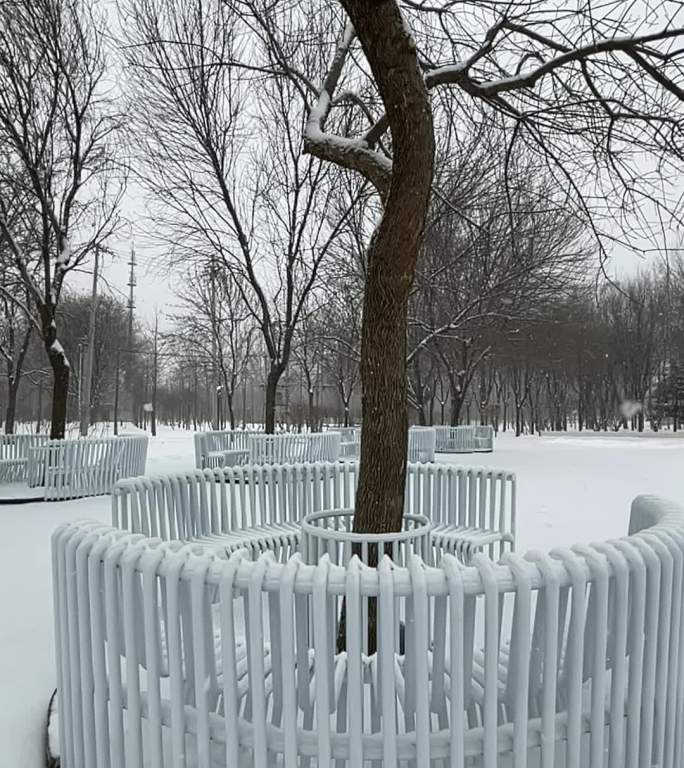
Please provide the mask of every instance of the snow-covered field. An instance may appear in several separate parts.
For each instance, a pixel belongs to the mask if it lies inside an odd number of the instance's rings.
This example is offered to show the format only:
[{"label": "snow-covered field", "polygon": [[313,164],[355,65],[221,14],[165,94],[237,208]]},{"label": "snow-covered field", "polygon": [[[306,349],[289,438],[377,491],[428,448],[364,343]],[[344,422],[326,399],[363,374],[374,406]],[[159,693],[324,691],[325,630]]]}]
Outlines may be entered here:
[{"label": "snow-covered field", "polygon": [[[518,476],[518,551],[617,537],[626,533],[631,499],[639,493],[658,493],[684,502],[684,436],[643,439],[623,435],[575,435],[515,438],[510,435],[499,435],[494,454],[446,457],[442,454],[438,460],[464,464],[494,466],[513,470]],[[49,539],[51,531],[63,521],[87,518],[109,521],[109,497],[66,502],[0,505],[0,768],[40,768],[43,764],[43,732],[46,707],[55,684],[52,620]],[[193,466],[192,433],[163,429],[151,443],[147,469],[150,474],[188,469]]]}]

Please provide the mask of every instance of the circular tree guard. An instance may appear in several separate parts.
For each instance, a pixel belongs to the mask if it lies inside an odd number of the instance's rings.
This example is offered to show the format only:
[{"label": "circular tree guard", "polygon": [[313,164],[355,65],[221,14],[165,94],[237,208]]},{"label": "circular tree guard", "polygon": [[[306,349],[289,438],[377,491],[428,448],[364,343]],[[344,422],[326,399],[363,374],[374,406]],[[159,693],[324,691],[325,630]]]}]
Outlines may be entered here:
[{"label": "circular tree guard", "polygon": [[353,555],[357,555],[365,565],[376,566],[384,553],[388,555],[397,565],[406,566],[411,555],[416,554],[426,562],[430,562],[432,524],[429,518],[420,514],[404,514],[401,531],[384,533],[359,533],[353,531],[354,517],[354,509],[329,510],[312,513],[302,518],[302,551],[305,562],[315,565],[324,554],[328,554],[332,563],[345,566]]}]

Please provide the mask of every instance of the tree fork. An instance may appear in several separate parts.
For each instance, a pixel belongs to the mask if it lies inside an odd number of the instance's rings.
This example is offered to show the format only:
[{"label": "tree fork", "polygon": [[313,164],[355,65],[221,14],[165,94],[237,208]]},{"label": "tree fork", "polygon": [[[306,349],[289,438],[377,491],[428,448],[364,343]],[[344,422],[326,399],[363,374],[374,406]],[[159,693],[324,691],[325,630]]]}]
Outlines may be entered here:
[{"label": "tree fork", "polygon": [[58,339],[53,306],[43,305],[40,309],[43,341],[53,373],[53,388],[50,439],[64,439],[66,426],[70,369],[70,365],[63,348]]}]

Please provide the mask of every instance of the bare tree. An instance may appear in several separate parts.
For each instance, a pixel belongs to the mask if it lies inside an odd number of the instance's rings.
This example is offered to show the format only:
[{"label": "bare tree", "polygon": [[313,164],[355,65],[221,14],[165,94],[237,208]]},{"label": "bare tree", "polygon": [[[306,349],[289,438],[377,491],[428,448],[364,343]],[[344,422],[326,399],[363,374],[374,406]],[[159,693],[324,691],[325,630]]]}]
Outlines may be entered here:
[{"label": "bare tree", "polygon": [[[244,0],[241,4],[250,10],[264,40],[270,41],[272,61],[298,83],[309,113],[305,134],[306,148],[315,156],[357,171],[374,186],[383,203],[382,216],[370,242],[362,335],[363,423],[360,478],[354,522],[358,530],[395,530],[401,523],[406,454],[406,348],[408,300],[428,210],[434,167],[434,126],[451,131],[455,142],[472,123],[492,119],[499,127],[503,144],[525,143],[561,187],[572,191],[572,205],[590,223],[598,249],[605,255],[615,219],[629,213],[644,222],[649,206],[669,207],[658,179],[644,172],[637,159],[660,171],[679,167],[678,135],[681,129],[681,29],[671,2],[646,3],[639,17],[633,5],[611,0],[598,6],[579,1],[566,8],[545,0],[519,4],[490,0],[443,4],[410,0],[369,3],[364,0],[340,0],[348,19],[340,22],[337,41],[330,44],[330,65],[324,78],[304,73],[296,55],[298,39],[273,4]],[[328,117],[340,110],[353,110],[369,123],[357,134],[336,132]],[[439,109],[441,90],[448,85],[452,102],[459,104],[459,122],[444,122]],[[360,44],[369,67],[357,64],[356,40]],[[321,81],[313,97],[309,84]]]},{"label": "bare tree", "polygon": [[[235,399],[238,388],[246,376],[249,363],[254,352],[256,327],[252,316],[238,288],[226,272],[212,273],[214,267],[210,258],[207,263],[190,268],[183,278],[178,292],[180,311],[173,314],[174,328],[167,338],[180,355],[203,360],[206,368],[217,371],[221,389],[210,394],[226,404],[228,420],[232,429],[236,427],[235,410]],[[220,419],[217,428],[221,428]]]},{"label": "bare tree", "polygon": [[7,383],[7,403],[4,422],[4,430],[6,434],[14,434],[18,391],[21,383],[24,366],[34,329],[29,319],[16,302],[22,302],[28,309],[32,298],[26,287],[19,279],[8,279],[8,271],[0,269],[0,281],[6,290],[0,293],[0,356],[4,361]]},{"label": "bare tree", "polygon": [[591,267],[581,225],[573,214],[566,211],[566,194],[556,194],[543,177],[544,170],[525,163],[516,173],[515,184],[509,168],[508,179],[502,178],[503,162],[489,170],[483,192],[475,203],[459,206],[467,215],[467,220],[438,204],[432,212],[414,284],[409,321],[412,333],[413,348],[409,353],[409,362],[420,350],[427,349],[439,362],[450,385],[451,424],[459,423],[461,409],[477,371],[491,352],[496,340],[509,324],[537,316],[543,306],[560,295]]},{"label": "bare tree", "polygon": [[[633,422],[641,432],[644,428],[644,412],[646,408],[646,397],[654,381],[662,352],[663,328],[662,311],[664,295],[661,287],[652,275],[642,274],[626,282],[617,290],[609,286],[600,303],[601,310],[607,324],[614,379],[619,402],[634,404]],[[623,422],[626,427],[628,415],[624,413]]]},{"label": "bare tree", "polygon": [[[104,242],[117,223],[116,210],[122,187],[121,170],[114,162],[112,133],[120,123],[112,108],[106,88],[103,21],[96,16],[91,0],[21,0],[0,5],[0,145],[7,154],[0,165],[0,236],[6,244],[15,269],[31,298],[30,306],[16,300],[0,287],[0,292],[23,308],[42,338],[53,373],[52,438],[64,437],[70,365],[58,336],[57,309],[66,275],[84,262],[96,243]],[[35,237],[27,241],[20,234],[35,226]]]},{"label": "bare tree", "polygon": [[237,17],[227,2],[132,0],[128,5],[130,23],[126,29],[128,61],[134,84],[133,103],[146,183],[158,205],[157,220],[174,247],[175,256],[184,261],[210,251],[233,282],[260,330],[269,363],[265,386],[267,432],[274,429],[277,386],[291,358],[293,338],[309,296],[316,290],[319,270],[337,233],[343,226],[350,210],[336,210],[331,201],[337,172],[315,158],[303,155],[305,117],[297,107],[296,88],[290,79],[243,76],[244,69],[228,66],[242,51]]}]

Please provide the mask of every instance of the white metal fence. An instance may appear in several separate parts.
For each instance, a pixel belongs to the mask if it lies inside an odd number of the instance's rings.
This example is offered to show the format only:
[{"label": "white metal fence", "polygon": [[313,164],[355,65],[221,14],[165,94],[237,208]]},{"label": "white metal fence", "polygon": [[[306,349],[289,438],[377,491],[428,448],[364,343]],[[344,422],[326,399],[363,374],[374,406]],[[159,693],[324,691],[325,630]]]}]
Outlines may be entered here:
[{"label": "white metal fence", "polygon": [[[345,768],[378,766],[514,768],[680,768],[684,763],[684,617],[683,606],[684,510],[661,500],[641,497],[633,503],[631,536],[617,541],[519,556],[510,552],[499,566],[481,554],[466,568],[448,555],[436,569],[413,557],[405,569],[386,559],[374,570],[353,559],[345,569],[323,558],[314,567],[295,557],[280,565],[267,553],[254,562],[239,552],[227,558],[92,523],[65,525],[53,535],[53,571],[62,768],[178,768],[304,766]],[[364,656],[362,618],[371,600],[377,608],[377,652]],[[345,598],[345,652],[338,653],[335,646],[341,598]]]},{"label": "white metal fence", "polygon": [[301,520],[302,554],[304,562],[315,565],[323,555],[327,555],[332,563],[339,565],[346,565],[354,554],[366,565],[376,565],[382,555],[387,554],[396,565],[407,565],[412,555],[418,554],[428,564],[431,560],[430,519],[424,515],[404,514],[401,531],[385,533],[356,533],[353,529],[354,510],[323,510],[308,514]]},{"label": "white metal fence", "polygon": [[[197,470],[175,475],[137,478],[120,482],[114,488],[112,499],[112,521],[115,526],[166,539],[190,540],[218,534],[233,536],[234,546],[253,546],[262,551],[280,540],[283,547],[294,547],[299,533],[299,523],[305,515],[315,511],[354,508],[359,465],[348,461],[298,465],[227,467],[211,470]],[[452,544],[474,538],[493,557],[498,557],[514,544],[516,521],[516,478],[512,472],[484,468],[458,467],[445,464],[411,464],[407,471],[405,512],[426,515],[433,524],[433,541],[440,550],[449,550]],[[490,539],[481,540],[486,533]]]},{"label": "white metal fence", "polygon": [[408,462],[434,462],[435,458],[436,442],[436,433],[434,428],[430,427],[420,427],[414,426],[409,429],[408,436]]},{"label": "white metal fence", "polygon": [[361,427],[343,427],[338,430],[341,434],[340,453],[340,458],[345,459],[358,459],[360,455],[360,439]]},{"label": "white metal fence", "polygon": [[235,430],[198,432],[194,434],[195,459],[196,468],[200,469],[247,464],[278,464],[323,461],[335,461],[339,459],[341,436],[338,431],[327,431],[323,433],[296,433],[288,432],[269,434],[262,431]]},{"label": "white metal fence", "polygon": [[27,478],[29,487],[42,487],[45,499],[66,499],[110,493],[118,480],[143,474],[145,470],[148,442],[148,437],[144,435],[127,435],[118,437],[86,438],[71,440],[49,441],[29,449]]},{"label": "white metal fence", "polygon": [[248,440],[251,435],[258,435],[264,433],[256,430],[225,430],[223,431],[207,431],[194,433],[195,466],[199,469],[220,467],[220,466],[244,463],[243,461],[226,462],[225,453],[234,451],[243,452],[245,459],[248,451]]},{"label": "white metal fence", "polygon": [[492,426],[436,426],[436,452],[455,453],[484,452],[492,452],[494,447],[494,431]]},{"label": "white metal fence", "polygon": [[282,434],[271,434],[251,435],[248,440],[249,464],[282,464],[309,463],[323,461],[337,461],[340,456],[341,433],[333,431],[327,431],[322,433]]},{"label": "white metal fence", "polygon": [[20,482],[26,479],[27,473],[29,450],[34,447],[45,444],[48,439],[46,435],[14,434],[3,435],[0,438],[0,483]]}]

